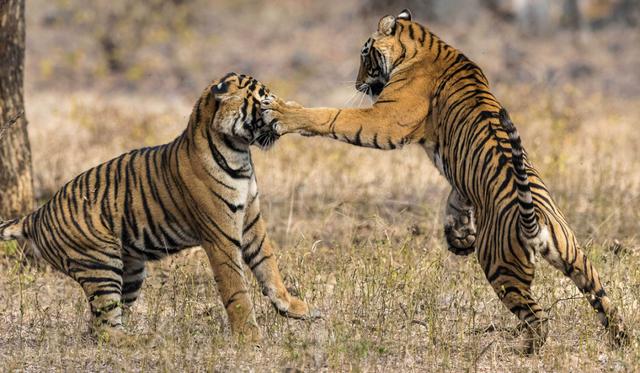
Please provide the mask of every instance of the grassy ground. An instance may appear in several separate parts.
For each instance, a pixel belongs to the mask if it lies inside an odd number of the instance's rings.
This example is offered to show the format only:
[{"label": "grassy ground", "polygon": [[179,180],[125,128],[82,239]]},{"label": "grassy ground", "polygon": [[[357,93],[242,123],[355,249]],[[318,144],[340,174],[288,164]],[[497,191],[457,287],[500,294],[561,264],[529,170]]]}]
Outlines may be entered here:
[{"label": "grassy ground", "polygon": [[[598,270],[613,301],[619,305],[633,336],[630,348],[612,351],[593,311],[569,280],[541,260],[533,291],[551,316],[549,340],[539,355],[526,358],[515,351],[522,341],[507,330],[518,322],[498,301],[473,256],[461,258],[450,255],[444,246],[442,214],[448,186],[418,147],[389,152],[361,149],[325,140],[286,136],[269,152],[254,151],[263,208],[287,284],[324,313],[324,319],[313,322],[287,320],[277,315],[252,281],[256,311],[265,338],[260,349],[233,344],[205,255],[197,249],[151,265],[148,278],[127,326],[136,337],[126,349],[97,344],[88,333],[89,308],[78,285],[48,268],[24,267],[13,245],[0,249],[0,370],[267,371],[466,371],[496,372],[542,371],[640,371],[640,159],[638,155],[640,110],[638,30],[609,29],[596,33],[559,33],[548,39],[530,38],[480,12],[473,12],[473,21],[441,20],[430,27],[484,67],[498,97],[509,110],[535,163]],[[294,1],[271,2],[203,1],[148,2],[167,5],[156,12],[122,8],[126,1],[28,0],[26,99],[33,153],[37,196],[41,203],[71,177],[128,149],[169,141],[184,129],[193,101],[208,81],[232,70],[252,74],[272,86],[277,93],[305,104],[338,106],[363,100],[351,97],[359,50],[378,20],[358,18],[359,0],[324,2]],[[112,34],[124,65],[111,72],[99,39]]]},{"label": "grassy ground", "polygon": [[[605,104],[602,97],[574,97],[569,93],[554,97],[581,101],[580,108],[551,108],[546,94],[517,90],[498,93],[505,97],[528,96],[535,105],[510,105],[532,159],[540,169],[601,274],[612,299],[620,306],[633,334],[633,346],[623,350],[610,350],[595,315],[573,285],[548,265],[541,261],[534,288],[535,294],[550,311],[551,329],[547,344],[538,356],[524,357],[514,351],[523,341],[505,330],[518,324],[493,294],[473,256],[460,258],[447,254],[441,230],[446,184],[418,147],[392,152],[358,149],[326,140],[285,137],[271,152],[254,151],[264,206],[272,237],[281,248],[278,257],[289,286],[322,311],[325,318],[312,323],[280,318],[253,284],[257,316],[265,337],[261,349],[233,344],[204,253],[198,249],[154,264],[127,327],[136,335],[131,347],[119,348],[96,344],[88,334],[88,309],[80,287],[64,276],[49,269],[24,268],[10,247],[1,258],[0,360],[4,369],[175,370],[358,370],[549,371],[634,371],[640,368],[637,330],[640,325],[640,244],[637,206],[640,201],[640,173],[633,161],[640,136],[634,128],[638,113]],[[163,141],[175,136],[187,120],[189,105],[132,98],[143,103],[144,110],[132,110],[130,100],[105,100],[84,95],[55,106],[53,97],[34,95],[31,101],[40,108],[31,112],[31,121],[46,124],[32,129],[38,189],[43,199],[64,180],[85,168],[132,146]],[[482,331],[493,324],[499,331]]]}]

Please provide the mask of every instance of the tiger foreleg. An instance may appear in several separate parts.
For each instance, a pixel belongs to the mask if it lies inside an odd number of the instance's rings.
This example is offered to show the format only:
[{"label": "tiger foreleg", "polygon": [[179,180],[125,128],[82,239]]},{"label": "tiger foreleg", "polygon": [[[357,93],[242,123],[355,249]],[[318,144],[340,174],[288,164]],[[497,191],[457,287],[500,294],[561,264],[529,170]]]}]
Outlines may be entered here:
[{"label": "tiger foreleg", "polygon": [[[341,109],[331,108],[305,108],[294,102],[286,102],[272,95],[261,102],[263,120],[271,125],[273,130],[280,135],[288,133],[297,133],[308,136],[325,136],[358,146],[369,147],[388,150],[401,148],[406,145],[424,140],[426,135],[424,121],[428,111],[428,103],[421,99],[409,102],[405,100],[406,105],[412,107],[411,112],[395,105],[374,105],[369,108],[356,109],[352,108]],[[397,121],[401,116],[402,122]]]},{"label": "tiger foreleg", "polygon": [[453,189],[449,195],[445,212],[445,221],[444,230],[445,236],[448,246],[448,250],[457,255],[469,255],[475,251],[476,229],[475,218],[473,208],[469,201],[461,196]]},{"label": "tiger foreleg", "polygon": [[275,251],[266,232],[266,225],[260,216],[258,196],[257,195],[248,208],[243,233],[242,255],[245,263],[249,267],[261,286],[264,295],[268,296],[273,305],[280,314],[287,317],[302,319],[315,318],[320,316],[318,311],[309,307],[307,303],[291,295],[285,286],[280,273],[275,256]]},{"label": "tiger foreleg", "polygon": [[225,245],[215,245],[211,243],[204,243],[202,246],[208,256],[222,301],[227,313],[232,332],[240,341],[259,342],[262,337],[256,321],[253,306],[244,276],[244,271],[238,248],[231,244]]},{"label": "tiger foreleg", "polygon": [[285,286],[280,274],[269,239],[265,235],[264,239],[260,239],[258,244],[244,248],[243,255],[246,263],[251,269],[262,288],[263,294],[267,296],[278,313],[289,318],[302,319],[312,319],[320,316],[318,311],[309,307],[306,302],[290,294]]}]

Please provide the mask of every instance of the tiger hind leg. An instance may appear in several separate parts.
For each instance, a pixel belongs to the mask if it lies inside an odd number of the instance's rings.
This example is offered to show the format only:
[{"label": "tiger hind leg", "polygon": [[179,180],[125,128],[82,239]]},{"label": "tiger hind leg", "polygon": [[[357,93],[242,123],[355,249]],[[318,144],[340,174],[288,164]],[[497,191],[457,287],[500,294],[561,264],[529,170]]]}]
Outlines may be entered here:
[{"label": "tiger hind leg", "polygon": [[91,309],[92,317],[91,327],[94,333],[102,340],[118,344],[119,340],[126,336],[123,330],[122,317],[122,302],[121,298],[122,284],[122,261],[112,259],[107,262],[85,262],[76,261],[69,272],[74,279],[81,285],[87,297]]},{"label": "tiger hind leg", "polygon": [[146,275],[145,263],[144,259],[130,256],[125,256],[123,259],[123,284],[122,291],[123,313],[123,318],[126,322],[131,312],[131,308],[140,295],[142,286]]},{"label": "tiger hind leg", "polygon": [[456,255],[469,255],[475,251],[476,229],[474,213],[473,208],[469,201],[461,196],[453,189],[449,195],[445,212],[445,221],[444,230],[445,236],[448,246],[448,250]]},{"label": "tiger hind leg", "polygon": [[618,347],[628,344],[630,338],[625,330],[623,321],[617,309],[611,302],[602,285],[598,272],[573,239],[563,252],[559,251],[553,244],[553,241],[549,240],[549,244],[539,252],[553,266],[559,270],[566,276],[570,278],[578,288],[586,297],[592,307],[596,310],[599,320],[608,332],[610,340],[613,346]]},{"label": "tiger hind leg", "polygon": [[530,282],[526,283],[520,279],[504,273],[497,279],[490,283],[498,295],[503,304],[515,315],[522,321],[522,329],[526,332],[525,341],[525,347],[524,352],[527,354],[536,354],[544,344],[546,340],[548,332],[548,318],[546,313],[531,295]]},{"label": "tiger hind leg", "polygon": [[131,307],[140,295],[142,285],[146,276],[145,263],[144,259],[135,257],[125,256],[123,259],[123,277],[122,300],[125,306]]},{"label": "tiger hind leg", "polygon": [[490,284],[502,302],[522,323],[522,328],[525,332],[525,347],[523,352],[530,355],[538,352],[545,342],[548,334],[548,317],[546,313],[533,297],[531,291],[531,285],[534,278],[535,270],[534,263],[530,261],[528,256],[524,249],[514,245],[509,251],[517,256],[508,263],[496,263],[497,258],[492,255],[484,255],[484,244],[478,252],[478,259]]}]

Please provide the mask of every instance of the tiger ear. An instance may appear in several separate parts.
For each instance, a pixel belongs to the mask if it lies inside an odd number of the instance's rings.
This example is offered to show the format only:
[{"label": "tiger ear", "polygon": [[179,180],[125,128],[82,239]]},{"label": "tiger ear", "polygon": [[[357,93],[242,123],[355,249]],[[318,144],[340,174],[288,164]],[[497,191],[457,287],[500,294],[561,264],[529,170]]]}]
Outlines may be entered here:
[{"label": "tiger ear", "polygon": [[379,22],[378,25],[378,32],[386,36],[390,36],[391,35],[395,32],[396,22],[396,18],[392,16],[388,15],[382,17]]},{"label": "tiger ear", "polygon": [[408,9],[404,9],[395,17],[398,19],[400,19],[410,21],[412,20],[412,15],[410,10]]}]

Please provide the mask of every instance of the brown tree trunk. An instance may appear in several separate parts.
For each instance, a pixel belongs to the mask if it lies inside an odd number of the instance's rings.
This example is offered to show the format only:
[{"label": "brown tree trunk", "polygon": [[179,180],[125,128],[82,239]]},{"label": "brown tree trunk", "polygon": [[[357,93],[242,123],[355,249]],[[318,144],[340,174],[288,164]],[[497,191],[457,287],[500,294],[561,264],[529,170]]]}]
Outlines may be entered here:
[{"label": "brown tree trunk", "polygon": [[578,0],[565,0],[563,6],[563,15],[561,20],[563,25],[564,26],[570,29],[576,30],[580,28],[581,23],[581,19],[578,4]]},{"label": "brown tree trunk", "polygon": [[[0,220],[12,218],[29,212],[33,206],[33,191],[31,153],[27,130],[27,121],[24,112],[23,85],[23,77],[25,46],[25,0],[0,0],[0,127],[4,127],[5,131],[0,139]],[[6,126],[15,120],[14,125]]]}]

